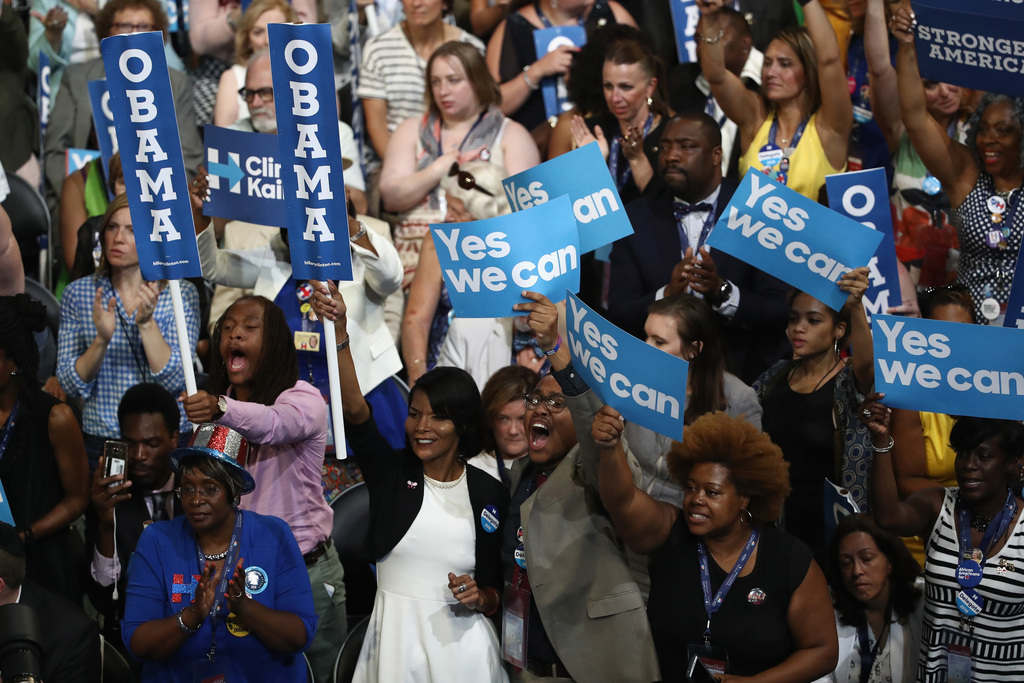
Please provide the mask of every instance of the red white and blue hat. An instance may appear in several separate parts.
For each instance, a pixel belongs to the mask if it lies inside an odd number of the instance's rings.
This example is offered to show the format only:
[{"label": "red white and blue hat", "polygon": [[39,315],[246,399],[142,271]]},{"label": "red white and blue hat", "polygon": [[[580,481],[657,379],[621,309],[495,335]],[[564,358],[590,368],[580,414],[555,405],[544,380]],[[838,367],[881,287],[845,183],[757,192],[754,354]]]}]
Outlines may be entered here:
[{"label": "red white and blue hat", "polygon": [[191,456],[203,456],[217,460],[237,470],[244,481],[243,495],[252,492],[256,486],[252,476],[244,467],[250,447],[247,441],[242,435],[226,426],[213,423],[204,423],[192,435],[187,447],[175,449],[170,454],[170,464],[173,471],[178,474],[181,461]]}]

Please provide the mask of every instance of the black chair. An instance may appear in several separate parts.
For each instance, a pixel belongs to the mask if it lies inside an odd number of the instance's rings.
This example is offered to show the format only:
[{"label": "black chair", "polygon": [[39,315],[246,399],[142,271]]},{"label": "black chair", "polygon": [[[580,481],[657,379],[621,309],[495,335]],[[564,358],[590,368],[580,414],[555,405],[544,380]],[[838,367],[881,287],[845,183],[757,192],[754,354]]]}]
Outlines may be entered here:
[{"label": "black chair", "polygon": [[45,200],[36,188],[19,176],[12,173],[7,175],[11,194],[1,203],[10,218],[14,235],[19,247],[26,275],[41,281],[48,277],[48,273],[39,273],[39,262],[40,250],[38,238],[45,235],[49,241],[51,228],[51,218]]},{"label": "black chair", "polygon": [[101,666],[102,670],[101,683],[134,683],[135,677],[126,659],[110,642],[101,636]]},{"label": "black chair", "polygon": [[335,665],[333,679],[334,683],[351,683],[362,645],[369,623],[368,615],[351,629],[339,652]]},{"label": "black chair", "polygon": [[369,492],[365,483],[359,483],[343,491],[333,503],[334,517],[331,537],[344,569],[346,594],[346,609],[350,626],[370,613],[372,609],[376,591],[376,579],[370,565],[362,554],[362,547],[369,525]]},{"label": "black chair", "polygon": [[59,303],[52,292],[35,279],[25,277],[25,292],[34,299],[43,303],[46,309],[46,327],[50,334],[40,350],[40,363],[39,372],[37,376],[42,384],[55,374],[57,342],[61,308]]}]

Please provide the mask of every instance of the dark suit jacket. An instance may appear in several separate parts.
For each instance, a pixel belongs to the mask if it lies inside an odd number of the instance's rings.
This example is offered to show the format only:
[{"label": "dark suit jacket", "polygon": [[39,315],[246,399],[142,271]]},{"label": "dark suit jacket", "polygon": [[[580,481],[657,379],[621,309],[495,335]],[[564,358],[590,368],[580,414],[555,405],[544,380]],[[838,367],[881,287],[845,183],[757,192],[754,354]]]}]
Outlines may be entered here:
[{"label": "dark suit jacket", "polygon": [[[655,300],[656,291],[668,283],[674,267],[681,259],[681,242],[672,210],[673,197],[671,191],[665,189],[628,204],[626,209],[635,233],[616,242],[611,253],[611,279],[608,319],[641,339],[648,306]],[[731,281],[740,293],[739,308],[731,319],[718,316],[723,329],[725,350],[730,371],[749,385],[786,351],[787,345],[784,333],[788,317],[787,293],[790,288],[781,281],[722,251],[709,249],[721,278]],[[720,217],[737,187],[735,181],[723,180],[715,209],[715,221]]]},{"label": "dark suit jacket", "polygon": [[83,610],[69,601],[27,580],[22,585],[20,602],[35,610],[39,627],[43,652],[42,676],[45,683],[76,683],[100,681],[100,643],[96,622],[88,617]]},{"label": "dark suit jacket", "polygon": [[[87,85],[89,81],[106,78],[102,57],[82,63],[70,65],[64,70],[59,91],[48,121],[44,144],[44,170],[52,194],[47,196],[52,208],[59,199],[65,176],[65,153],[68,148],[87,148],[93,128],[92,110]],[[196,125],[192,84],[187,76],[171,68],[170,81],[185,168],[191,176],[203,159],[203,145]]]}]

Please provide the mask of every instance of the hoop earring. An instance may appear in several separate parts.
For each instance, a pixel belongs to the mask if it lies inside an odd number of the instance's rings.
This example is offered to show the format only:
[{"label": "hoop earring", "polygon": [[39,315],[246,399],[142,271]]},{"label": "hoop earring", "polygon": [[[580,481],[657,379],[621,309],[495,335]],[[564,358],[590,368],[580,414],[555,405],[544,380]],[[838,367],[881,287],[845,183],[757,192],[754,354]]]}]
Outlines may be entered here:
[{"label": "hoop earring", "polygon": [[754,523],[754,519],[751,512],[746,508],[742,508],[739,514],[746,513],[747,517],[744,520],[741,516],[741,522],[748,526],[752,527]]}]

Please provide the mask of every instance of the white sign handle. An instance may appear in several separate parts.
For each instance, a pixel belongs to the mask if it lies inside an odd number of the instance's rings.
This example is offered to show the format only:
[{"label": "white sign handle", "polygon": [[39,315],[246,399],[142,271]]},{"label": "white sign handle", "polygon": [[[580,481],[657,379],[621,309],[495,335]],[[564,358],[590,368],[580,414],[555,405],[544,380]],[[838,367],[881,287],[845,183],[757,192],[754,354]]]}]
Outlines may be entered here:
[{"label": "white sign handle", "polygon": [[338,459],[347,459],[347,454],[342,407],[339,370],[336,348],[337,343],[334,325],[331,321],[324,319],[324,326],[325,350],[327,359],[329,382],[330,403],[334,437],[335,454]]},{"label": "white sign handle", "polygon": [[181,362],[185,377],[187,395],[191,396],[197,392],[197,388],[194,371],[192,354],[189,344],[188,330],[185,318],[180,286],[180,282],[176,280],[169,280],[170,289]]}]

